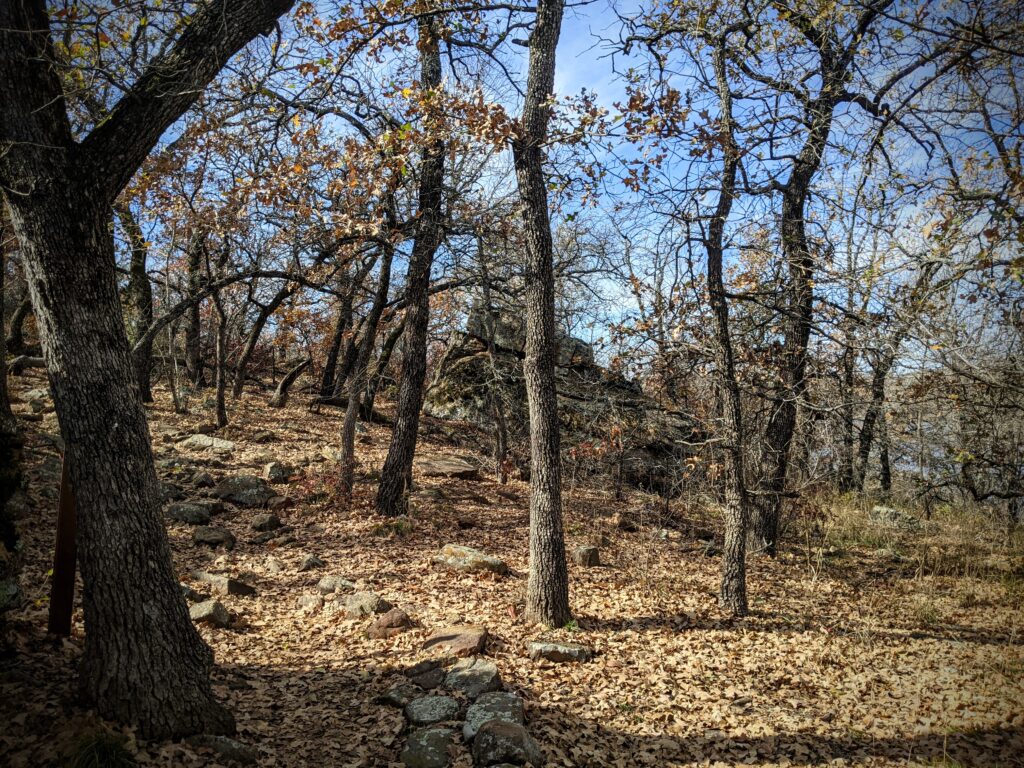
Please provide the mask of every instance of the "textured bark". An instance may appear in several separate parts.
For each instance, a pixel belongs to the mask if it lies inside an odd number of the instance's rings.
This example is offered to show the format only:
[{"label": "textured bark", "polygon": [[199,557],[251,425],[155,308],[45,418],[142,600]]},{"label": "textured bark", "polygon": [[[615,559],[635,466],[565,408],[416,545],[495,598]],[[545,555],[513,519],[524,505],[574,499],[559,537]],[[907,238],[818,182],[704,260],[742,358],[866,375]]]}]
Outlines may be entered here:
[{"label": "textured bark", "polygon": [[24,340],[24,323],[31,311],[31,300],[26,289],[25,295],[12,314],[6,337],[6,352],[13,355],[27,354],[28,348]]},{"label": "textured bark", "polygon": [[115,209],[128,241],[131,253],[127,291],[127,303],[129,308],[128,325],[128,334],[129,342],[136,346],[133,350],[134,367],[137,381],[143,402],[153,402],[151,387],[152,355],[152,341],[147,341],[141,338],[152,322],[153,318],[153,295],[147,268],[148,248],[142,231],[130,209],[125,203]]},{"label": "textured bark", "polygon": [[367,382],[367,371],[376,341],[377,329],[387,301],[391,279],[391,267],[393,259],[393,248],[387,245],[382,259],[378,282],[369,314],[366,319],[353,370],[348,379],[347,388],[347,402],[341,435],[340,492],[345,500],[350,499],[354,481],[355,463],[355,433],[362,402],[362,398]]},{"label": "textured bark", "polygon": [[[0,250],[0,543],[13,555],[17,541],[16,532],[13,521],[6,511],[6,504],[18,488],[21,477],[21,455],[24,442],[19,422],[11,409],[8,391],[6,366],[2,364],[6,359],[6,336],[3,328],[4,304],[5,254]],[[4,572],[4,566],[0,562],[0,577],[11,575]]]},{"label": "textured bark", "polygon": [[481,271],[481,282],[486,322],[485,328],[488,360],[491,373],[491,383],[489,387],[489,399],[495,427],[495,447],[494,451],[495,475],[501,485],[508,483],[508,431],[504,405],[500,390],[500,375],[496,363],[495,325],[496,315],[492,304],[490,279],[484,254],[483,238],[478,240]]},{"label": "textured bark", "polygon": [[298,378],[312,363],[311,359],[307,358],[288,371],[279,384],[274,394],[268,403],[269,407],[280,408],[286,407],[290,388]]},{"label": "textured bark", "polygon": [[[185,362],[187,374],[193,385],[197,387],[205,387],[201,337],[201,302],[197,301],[188,305],[184,330]],[[201,271],[203,250],[205,242],[205,232],[194,233],[189,242],[186,259],[189,290],[192,295],[200,294],[203,282]]]},{"label": "textured bark", "polygon": [[229,423],[226,408],[227,371],[227,327],[228,321],[227,314],[219,293],[212,296],[217,316],[215,350],[215,385],[216,423],[218,428],[223,428]]},{"label": "textured bark", "polygon": [[78,505],[78,548],[83,586],[82,601],[86,632],[80,674],[81,691],[103,717],[134,724],[145,738],[165,738],[197,732],[228,732],[234,728],[230,714],[214,700],[209,682],[212,654],[192,625],[174,573],[160,511],[161,501],[145,414],[137,387],[117,289],[113,236],[112,203],[162,134],[189,106],[230,56],[291,6],[287,0],[220,0],[201,6],[176,41],[157,57],[101,124],[82,143],[74,143],[50,44],[47,12],[41,0],[10,0],[0,4],[0,185],[19,244]]},{"label": "textured bark", "polygon": [[392,327],[381,346],[374,368],[373,372],[369,377],[367,384],[364,409],[371,421],[373,417],[376,396],[398,341],[404,333],[405,317]]},{"label": "textured bark", "polygon": [[745,550],[749,512],[744,474],[743,432],[740,390],[736,375],[729,319],[729,309],[723,278],[724,232],[735,196],[739,154],[735,141],[732,110],[732,98],[727,75],[724,47],[727,41],[721,38],[713,53],[714,68],[721,109],[719,132],[724,155],[723,160],[722,185],[715,213],[709,224],[705,247],[707,258],[707,274],[709,301],[715,321],[715,358],[723,436],[725,542],[723,554],[720,604],[733,615],[742,616],[748,612],[746,589]]},{"label": "textured bark", "polygon": [[334,393],[338,359],[352,320],[352,293],[349,289],[341,298],[336,321],[321,377],[320,392],[320,397],[329,397]]},{"label": "textured bark", "polygon": [[549,101],[553,92],[556,52],[563,12],[563,0],[542,0],[538,3],[535,25],[530,38],[528,76],[520,125],[512,145],[526,244],[525,295],[526,329],[524,368],[530,424],[531,470],[529,569],[525,615],[526,619],[551,626],[564,626],[571,618],[561,505],[561,458],[555,370],[557,358],[554,312],[553,250],[549,216],[543,151],[550,115]]},{"label": "textured bark", "polygon": [[[419,183],[416,231],[406,279],[406,301],[408,305],[405,324],[403,354],[395,423],[386,459],[382,469],[376,502],[376,512],[387,517],[406,513],[408,487],[410,483],[426,374],[427,333],[429,321],[429,284],[434,255],[443,238],[442,214],[445,146],[442,139],[433,139],[423,148]],[[439,21],[435,16],[419,20],[419,48],[421,59],[421,85],[424,90],[435,90],[441,87],[441,65],[438,35]]]},{"label": "textured bark", "polygon": [[266,305],[261,306],[260,310],[247,337],[238,361],[235,371],[232,392],[232,397],[237,400],[242,393],[249,363],[268,320],[284,301],[294,294],[297,286],[286,284],[278,291]]}]

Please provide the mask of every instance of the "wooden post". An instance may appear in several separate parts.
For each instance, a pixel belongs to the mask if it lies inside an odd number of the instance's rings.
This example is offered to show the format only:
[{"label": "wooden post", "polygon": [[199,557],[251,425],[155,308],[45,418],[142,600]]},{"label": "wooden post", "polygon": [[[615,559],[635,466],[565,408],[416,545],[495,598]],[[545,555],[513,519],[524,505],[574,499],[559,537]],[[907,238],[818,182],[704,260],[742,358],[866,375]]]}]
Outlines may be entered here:
[{"label": "wooden post", "polygon": [[62,461],[61,484],[58,505],[57,529],[50,599],[48,628],[51,633],[63,636],[70,636],[74,597],[76,562],[76,520],[75,499],[69,476],[69,460],[65,454]]}]

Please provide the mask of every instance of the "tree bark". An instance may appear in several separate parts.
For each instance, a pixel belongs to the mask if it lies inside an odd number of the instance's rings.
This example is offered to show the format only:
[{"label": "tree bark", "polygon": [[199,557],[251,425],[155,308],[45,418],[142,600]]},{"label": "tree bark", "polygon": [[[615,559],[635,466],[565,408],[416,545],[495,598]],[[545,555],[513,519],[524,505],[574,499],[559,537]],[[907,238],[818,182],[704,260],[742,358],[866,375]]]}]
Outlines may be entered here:
[{"label": "tree bark", "polygon": [[25,295],[12,314],[8,331],[6,337],[6,349],[9,354],[16,355],[27,354],[27,346],[24,340],[24,323],[31,310],[31,300],[26,289]]},{"label": "tree bark", "polygon": [[388,333],[382,345],[375,364],[373,373],[369,377],[366,390],[365,410],[371,420],[373,418],[376,396],[398,340],[404,334],[405,316],[401,321],[397,322]]},{"label": "tree bark", "polygon": [[[6,359],[6,335],[3,328],[4,304],[5,260],[6,254],[0,249],[0,542],[12,558],[17,544],[17,536],[13,520],[6,510],[7,503],[17,490],[21,479],[21,456],[24,440],[20,425],[11,408],[7,383],[7,368],[3,363]],[[0,578],[14,575],[6,573],[4,565],[0,561]]]},{"label": "tree bark", "polygon": [[[202,353],[201,332],[201,302],[195,302],[186,309],[185,336],[185,357],[186,371],[193,386],[200,388],[206,386]],[[192,295],[198,294],[202,286],[202,257],[206,236],[205,232],[195,232],[189,242],[186,257],[189,290]]]},{"label": "tree bark", "polygon": [[[376,513],[386,516],[398,516],[407,511],[407,493],[410,483],[426,374],[427,335],[429,320],[429,282],[434,256],[443,239],[442,213],[445,146],[443,139],[435,136],[423,147],[418,196],[419,211],[417,216],[416,231],[406,279],[406,299],[408,306],[405,325],[401,375],[395,423],[387,456],[382,469],[376,502]],[[419,48],[421,59],[421,87],[426,91],[435,91],[441,87],[441,64],[438,34],[439,20],[433,16],[419,20]],[[424,132],[432,133],[432,118],[424,118]]]},{"label": "tree bark", "polygon": [[724,233],[735,195],[739,153],[734,134],[731,91],[727,75],[725,51],[726,39],[719,39],[713,53],[714,70],[721,108],[719,130],[723,153],[722,185],[714,215],[710,222],[705,243],[709,301],[715,321],[715,359],[724,445],[724,494],[725,539],[719,600],[721,605],[733,615],[742,616],[748,612],[746,588],[745,551],[749,510],[744,470],[742,410],[739,385],[736,375],[729,319],[729,308],[723,278]]},{"label": "tree bark", "polygon": [[41,0],[7,0],[0,8],[0,187],[21,249],[23,263],[78,504],[78,542],[86,633],[80,673],[81,690],[102,717],[135,724],[143,738],[157,739],[199,732],[220,733],[234,730],[232,715],[215,701],[208,679],[213,657],[191,622],[174,573],[160,511],[161,500],[144,408],[137,388],[117,290],[114,253],[112,203],[163,133],[194,101],[227,59],[290,7],[290,0],[216,0],[200,7],[174,43],[156,57],[109,114],[82,142],[74,142],[54,59],[46,8]]},{"label": "tree bark", "polygon": [[343,423],[341,439],[340,490],[342,497],[347,500],[351,498],[351,494],[354,483],[355,461],[354,447],[356,426],[360,413],[362,398],[367,382],[367,371],[376,341],[377,329],[387,301],[391,279],[391,271],[394,249],[386,245],[381,265],[378,283],[369,314],[366,320],[353,370],[348,378],[347,389],[348,400]]},{"label": "tree bark", "polygon": [[529,66],[522,115],[512,146],[526,242],[525,296],[526,330],[524,369],[529,412],[531,449],[529,567],[525,615],[526,619],[558,628],[571,620],[561,503],[561,459],[555,368],[557,357],[554,311],[553,251],[543,154],[550,114],[549,101],[553,92],[556,54],[563,12],[563,0],[539,0],[529,47]]},{"label": "tree bark", "polygon": [[153,321],[153,295],[147,268],[148,250],[143,232],[127,204],[120,204],[115,209],[128,241],[131,252],[129,272],[129,282],[127,288],[129,312],[128,335],[129,343],[137,346],[133,350],[134,369],[143,402],[149,403],[153,401],[151,386],[152,356],[152,341],[145,341],[142,336]]},{"label": "tree bark", "polygon": [[241,397],[249,363],[268,320],[284,301],[290,297],[296,291],[296,286],[286,284],[274,295],[268,304],[262,306],[248,335],[235,370],[232,392],[232,397],[236,400]]},{"label": "tree bark", "polygon": [[307,358],[288,371],[279,384],[274,394],[268,403],[269,407],[282,408],[287,405],[288,397],[290,388],[306,368],[310,366],[312,362],[312,358]]}]

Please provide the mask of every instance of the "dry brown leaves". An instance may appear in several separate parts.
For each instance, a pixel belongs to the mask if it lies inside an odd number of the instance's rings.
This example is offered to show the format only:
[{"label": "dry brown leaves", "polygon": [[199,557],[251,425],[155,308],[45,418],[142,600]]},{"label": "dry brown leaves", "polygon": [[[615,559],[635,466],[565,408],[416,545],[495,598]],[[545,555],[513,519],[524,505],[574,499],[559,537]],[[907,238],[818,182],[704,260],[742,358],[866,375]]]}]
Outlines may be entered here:
[{"label": "dry brown leaves", "polygon": [[[605,514],[645,501],[638,496],[617,505],[599,489],[579,489],[566,496],[568,545],[588,544],[599,531],[611,535],[599,569],[570,568],[575,625],[548,633],[518,619],[525,589],[528,486],[518,482],[423,481],[442,492],[414,496],[410,526],[388,527],[367,515],[375,483],[365,477],[350,508],[340,508],[327,495],[332,468],[325,462],[305,463],[337,440],[340,412],[307,413],[301,404],[276,412],[252,397],[236,407],[229,436],[238,447],[213,473],[252,472],[271,459],[305,465],[305,475],[288,487],[298,504],[281,514],[299,539],[294,546],[249,545],[248,511],[228,512],[217,520],[237,533],[240,545],[230,554],[211,554],[192,546],[189,527],[172,525],[170,537],[179,574],[198,568],[249,574],[259,596],[220,598],[237,619],[233,630],[200,629],[218,658],[215,687],[236,714],[240,740],[258,746],[264,766],[371,766],[396,764],[404,722],[399,712],[374,702],[404,667],[428,656],[419,645],[431,631],[452,623],[483,623],[493,635],[490,650],[507,684],[526,698],[529,724],[551,766],[767,766],[1024,765],[1024,652],[1019,598],[1008,585],[993,578],[915,577],[872,552],[848,551],[833,567],[812,571],[799,555],[750,562],[754,616],[735,622],[715,606],[719,562],[677,534],[621,533],[602,525]],[[56,644],[44,635],[55,500],[39,480],[30,487],[39,517],[23,524],[27,555],[22,581],[31,603],[12,620],[17,654],[0,666],[0,763],[13,766],[50,764],[95,722],[74,700],[74,665],[83,635],[79,611],[72,640]],[[296,607],[326,573],[346,576],[408,611],[419,627],[390,640],[367,640],[363,633],[368,622]],[[466,544],[502,557],[514,571],[506,578],[454,575],[430,563],[430,556],[448,542]],[[530,662],[526,644],[542,636],[588,643],[599,653],[591,664],[555,666]],[[141,765],[217,766],[212,755],[180,744],[130,742]],[[206,418],[173,416],[163,397],[150,413],[158,459],[179,454],[164,432],[192,429]],[[33,475],[56,456],[54,417],[31,426],[28,457]],[[381,466],[388,429],[373,425],[368,443],[358,446],[364,471]],[[465,453],[446,444],[444,424],[427,423],[424,451]],[[305,554],[316,554],[328,564],[317,572],[296,572]],[[269,428],[279,440],[263,446],[250,438]],[[470,766],[469,753],[461,746],[452,765]]]}]

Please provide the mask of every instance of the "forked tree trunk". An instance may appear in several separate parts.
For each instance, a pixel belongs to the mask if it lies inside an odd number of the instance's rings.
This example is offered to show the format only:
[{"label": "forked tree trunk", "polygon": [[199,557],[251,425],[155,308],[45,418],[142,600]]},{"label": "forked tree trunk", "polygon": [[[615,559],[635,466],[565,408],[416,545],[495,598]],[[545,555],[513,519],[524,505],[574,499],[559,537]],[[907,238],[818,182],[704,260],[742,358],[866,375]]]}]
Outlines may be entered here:
[{"label": "forked tree trunk", "polygon": [[[408,487],[410,483],[426,374],[426,354],[429,317],[429,284],[434,255],[443,238],[442,215],[445,147],[443,139],[435,138],[423,148],[418,195],[419,210],[416,233],[406,279],[406,300],[407,306],[402,363],[396,418],[387,456],[382,469],[376,502],[376,513],[386,516],[396,516],[406,513]],[[439,20],[433,16],[419,20],[419,48],[421,59],[421,86],[425,91],[439,89],[441,85],[441,63],[438,36]],[[423,128],[428,133],[434,130],[432,117],[426,116]]]},{"label": "forked tree trunk", "polygon": [[199,732],[220,733],[233,731],[233,717],[214,699],[208,677],[214,658],[192,624],[174,572],[160,510],[161,500],[144,409],[137,388],[118,295],[114,255],[112,204],[162,134],[192,103],[231,55],[289,8],[289,0],[215,0],[199,7],[171,47],[156,57],[111,112],[83,141],[74,141],[51,44],[46,6],[41,0],[9,0],[0,4],[0,167],[0,188],[18,239],[77,502],[77,547],[83,584],[84,647],[80,668],[80,688],[102,717],[136,725],[143,738],[159,739]]},{"label": "forked tree trunk", "polygon": [[721,108],[720,138],[724,155],[723,160],[722,185],[714,217],[710,221],[705,247],[707,255],[707,273],[709,300],[715,320],[715,360],[721,411],[725,484],[724,488],[725,544],[723,554],[720,604],[733,615],[742,616],[748,612],[746,588],[745,552],[749,509],[744,473],[742,410],[739,385],[736,375],[729,319],[729,309],[723,278],[724,233],[735,195],[739,153],[735,140],[732,110],[732,97],[727,75],[725,51],[726,39],[719,40],[713,54],[714,69]]},{"label": "forked tree trunk", "polygon": [[274,295],[269,303],[262,306],[247,337],[235,370],[232,392],[232,398],[236,400],[240,398],[242,394],[249,364],[264,329],[269,319],[285,300],[289,298],[296,290],[296,286],[286,284]]},{"label": "forked tree trunk", "polygon": [[391,266],[393,259],[393,248],[387,246],[384,253],[377,286],[369,314],[366,320],[353,369],[347,384],[347,401],[341,436],[340,491],[343,498],[350,499],[354,483],[355,462],[355,434],[363,396],[367,381],[367,371],[376,341],[377,329],[387,301],[391,279]]},{"label": "forked tree trunk", "polygon": [[529,66],[522,117],[512,144],[526,243],[525,295],[526,327],[524,370],[529,412],[531,448],[529,566],[525,618],[535,622],[560,628],[571,620],[561,503],[561,459],[555,368],[557,357],[554,312],[553,251],[543,153],[550,113],[549,101],[553,92],[556,52],[563,12],[563,0],[539,0],[529,47]]}]

